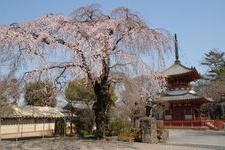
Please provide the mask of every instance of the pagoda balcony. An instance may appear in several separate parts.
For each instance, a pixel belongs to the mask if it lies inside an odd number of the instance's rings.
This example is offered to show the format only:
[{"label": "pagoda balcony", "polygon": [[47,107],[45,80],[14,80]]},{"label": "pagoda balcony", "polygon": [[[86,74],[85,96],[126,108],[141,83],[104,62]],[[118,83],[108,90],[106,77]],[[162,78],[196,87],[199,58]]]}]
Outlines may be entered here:
[{"label": "pagoda balcony", "polygon": [[202,118],[195,118],[195,120],[169,120],[163,121],[165,126],[167,127],[165,128],[172,129],[196,129],[201,130],[212,129],[216,130],[220,129],[217,122],[213,120],[209,120],[211,119],[200,117]]}]

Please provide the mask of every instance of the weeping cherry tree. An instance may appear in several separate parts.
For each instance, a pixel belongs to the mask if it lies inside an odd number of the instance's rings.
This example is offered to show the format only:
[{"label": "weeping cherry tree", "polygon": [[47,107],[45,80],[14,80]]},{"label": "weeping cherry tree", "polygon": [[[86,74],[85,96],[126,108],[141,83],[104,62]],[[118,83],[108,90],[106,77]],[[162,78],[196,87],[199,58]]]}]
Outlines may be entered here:
[{"label": "weeping cherry tree", "polygon": [[[17,57],[18,62],[22,64],[26,64],[26,68],[32,68],[23,73],[23,79],[30,80],[36,78],[40,79],[49,76],[54,77],[55,84],[59,88],[66,79],[86,79],[87,83],[91,84],[94,90],[97,100],[93,106],[95,112],[96,132],[97,138],[104,138],[105,134],[105,125],[106,115],[109,110],[112,103],[110,89],[113,79],[110,74],[113,72],[122,72],[128,75],[133,76],[143,74],[151,76],[152,80],[156,80],[154,72],[149,66],[146,60],[163,60],[162,55],[170,46],[170,34],[164,30],[154,29],[150,27],[139,17],[127,8],[121,7],[115,9],[108,15],[103,14],[98,5],[94,4],[86,7],[82,7],[76,10],[69,16],[58,14],[48,14],[35,20],[23,23],[16,23],[9,25],[0,25],[0,49],[8,50]],[[60,56],[58,60],[53,56]]]}]

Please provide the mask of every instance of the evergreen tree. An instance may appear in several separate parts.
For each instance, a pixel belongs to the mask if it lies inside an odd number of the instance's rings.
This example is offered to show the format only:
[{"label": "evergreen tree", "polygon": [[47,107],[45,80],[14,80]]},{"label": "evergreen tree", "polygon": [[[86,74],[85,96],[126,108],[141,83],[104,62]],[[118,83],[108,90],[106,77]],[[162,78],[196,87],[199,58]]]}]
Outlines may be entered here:
[{"label": "evergreen tree", "polygon": [[216,50],[212,50],[207,53],[205,53],[205,56],[201,64],[206,66],[208,67],[210,72],[218,73],[216,74],[219,76],[221,75],[224,74],[225,70],[225,53],[223,52],[221,52]]},{"label": "evergreen tree", "polygon": [[28,105],[41,106],[48,106],[55,107],[56,105],[56,97],[54,92],[53,85],[51,82],[47,81],[42,81],[38,82],[29,82],[25,87],[25,99]]},{"label": "evergreen tree", "polygon": [[200,92],[205,96],[213,99],[213,102],[208,104],[204,104],[202,107],[202,111],[206,114],[208,114],[212,119],[225,118],[225,53],[216,50],[212,50],[208,52],[210,53],[206,53],[204,58],[201,64],[207,66],[209,69],[209,73],[215,73],[216,75],[216,77],[214,78],[210,78],[212,79],[207,82],[204,82],[198,86]]}]

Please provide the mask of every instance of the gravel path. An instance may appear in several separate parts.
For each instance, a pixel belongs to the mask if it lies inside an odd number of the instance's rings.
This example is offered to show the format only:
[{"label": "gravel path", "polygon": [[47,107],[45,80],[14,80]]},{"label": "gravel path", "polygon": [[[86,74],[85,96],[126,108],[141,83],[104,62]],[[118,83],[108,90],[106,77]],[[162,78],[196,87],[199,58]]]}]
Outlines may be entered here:
[{"label": "gravel path", "polygon": [[89,140],[79,139],[75,137],[47,138],[41,139],[41,138],[17,141],[14,140],[10,141],[2,141],[2,145],[0,150],[225,150],[225,131],[209,131],[177,130],[170,130],[170,140],[166,143],[152,144],[132,142],[131,143],[127,142],[111,141],[107,141]]},{"label": "gravel path", "polygon": [[169,130],[170,136],[168,142],[167,140],[167,144],[172,145],[179,145],[191,147],[196,146],[204,148],[208,148],[218,150],[225,150],[225,131],[218,131],[208,130],[204,131],[200,130]]},{"label": "gravel path", "polygon": [[129,143],[129,142],[108,141],[87,140],[82,140],[71,138],[59,138],[55,139],[53,138],[50,138],[46,139],[37,139],[18,141],[19,142],[11,141],[4,141],[2,144],[1,150],[196,150],[202,150],[211,149],[209,148],[199,147],[194,146],[191,147],[187,145],[176,145],[170,144],[172,145],[164,144],[155,144],[139,143],[133,142]]}]

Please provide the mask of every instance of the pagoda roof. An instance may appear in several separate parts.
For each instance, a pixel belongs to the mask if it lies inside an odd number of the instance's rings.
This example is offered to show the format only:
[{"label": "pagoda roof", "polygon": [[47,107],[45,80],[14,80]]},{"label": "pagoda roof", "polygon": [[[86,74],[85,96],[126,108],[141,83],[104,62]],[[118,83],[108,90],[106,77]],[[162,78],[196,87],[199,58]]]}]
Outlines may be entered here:
[{"label": "pagoda roof", "polygon": [[179,62],[175,62],[174,64],[169,67],[165,70],[162,72],[166,75],[169,76],[183,74],[194,71],[195,69],[194,68],[190,68],[186,67]]},{"label": "pagoda roof", "polygon": [[189,74],[193,81],[194,80],[202,78],[194,67],[192,67],[190,68],[183,65],[181,63],[179,59],[178,44],[177,37],[175,33],[174,45],[175,43],[175,60],[174,64],[173,64],[168,68],[161,73],[165,74],[167,77],[176,76],[185,75]]},{"label": "pagoda roof", "polygon": [[191,90],[175,90],[173,91],[167,91],[164,95],[160,97],[160,101],[182,101],[186,100],[189,101],[194,100],[203,99],[208,102],[212,102],[212,99],[208,98],[206,98],[202,96],[197,95],[195,91]]},{"label": "pagoda roof", "polygon": [[193,75],[193,78],[198,79],[202,78],[194,67],[189,68],[181,64],[179,60],[177,61],[175,61],[175,63],[162,72],[164,74],[169,77],[170,76],[177,76],[187,74],[191,74],[192,77]]}]

